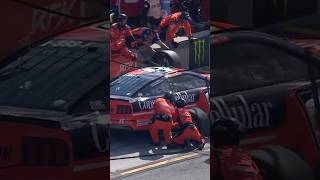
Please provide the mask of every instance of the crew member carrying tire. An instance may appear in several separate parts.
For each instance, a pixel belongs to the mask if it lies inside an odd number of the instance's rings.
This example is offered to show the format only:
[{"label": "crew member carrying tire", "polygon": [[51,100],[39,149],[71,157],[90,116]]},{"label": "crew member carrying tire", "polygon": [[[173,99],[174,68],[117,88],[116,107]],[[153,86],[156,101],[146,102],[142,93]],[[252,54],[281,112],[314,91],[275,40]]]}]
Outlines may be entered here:
[{"label": "crew member carrying tire", "polygon": [[179,28],[183,28],[186,34],[189,38],[190,39],[192,39],[192,35],[191,26],[189,22],[190,16],[188,12],[186,11],[182,11],[184,12],[178,12],[168,16],[163,19],[162,20],[158,29],[158,33],[161,34],[165,33],[166,41],[171,44],[173,44],[174,40],[175,36],[176,38],[176,33],[181,29]]},{"label": "crew member carrying tire", "polygon": [[197,149],[202,150],[205,144],[205,140],[204,139],[193,122],[192,117],[189,111],[185,108],[186,102],[184,99],[180,99],[176,101],[177,112],[178,114],[177,118],[181,128],[177,135],[174,138],[174,143],[179,145],[183,145],[184,144],[191,148],[193,144]]},{"label": "crew member carrying tire", "polygon": [[157,98],[154,103],[154,106],[155,114],[152,119],[152,123],[149,126],[149,130],[153,144],[159,146],[161,141],[162,137],[164,138],[164,142],[167,147],[171,145],[172,143],[172,131],[171,131],[173,124],[173,120],[176,116],[175,109],[173,105],[174,101],[174,95],[171,93],[173,92],[169,92],[165,94],[163,98]]},{"label": "crew member carrying tire", "polygon": [[131,59],[129,60],[134,60],[136,56],[135,55],[132,51],[130,51],[126,45],[126,41],[127,39],[130,43],[131,48],[136,46],[130,27],[127,24],[127,16],[124,14],[120,14],[119,13],[118,18],[116,23],[112,24],[110,31],[110,40],[111,54],[119,54],[119,53],[126,58]]},{"label": "crew member carrying tire", "polygon": [[212,133],[214,152],[211,163],[212,163],[213,180],[261,180],[262,178],[259,172],[259,170],[255,163],[250,156],[241,149],[239,145],[241,133],[240,127],[240,122],[232,118],[222,118],[213,123]]},{"label": "crew member carrying tire", "polygon": [[137,43],[137,45],[144,45],[148,47],[155,43],[159,45],[162,48],[160,49],[164,49],[168,50],[170,48],[163,43],[159,37],[158,33],[147,27],[139,27],[141,28],[136,28],[132,30],[132,33]]}]

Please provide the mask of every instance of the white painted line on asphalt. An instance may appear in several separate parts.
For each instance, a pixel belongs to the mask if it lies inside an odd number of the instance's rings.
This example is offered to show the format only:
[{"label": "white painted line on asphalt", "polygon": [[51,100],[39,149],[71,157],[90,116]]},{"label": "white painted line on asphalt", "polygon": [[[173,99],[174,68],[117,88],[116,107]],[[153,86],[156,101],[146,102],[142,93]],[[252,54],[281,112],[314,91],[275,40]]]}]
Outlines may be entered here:
[{"label": "white painted line on asphalt", "polygon": [[119,174],[122,176],[123,176],[135,173],[146,170],[161,166],[162,166],[166,164],[173,163],[179,161],[184,160],[188,158],[193,157],[199,154],[195,153],[191,153],[193,154],[189,154],[177,157],[172,159],[166,160],[152,164],[141,167],[131,170],[121,173]]}]

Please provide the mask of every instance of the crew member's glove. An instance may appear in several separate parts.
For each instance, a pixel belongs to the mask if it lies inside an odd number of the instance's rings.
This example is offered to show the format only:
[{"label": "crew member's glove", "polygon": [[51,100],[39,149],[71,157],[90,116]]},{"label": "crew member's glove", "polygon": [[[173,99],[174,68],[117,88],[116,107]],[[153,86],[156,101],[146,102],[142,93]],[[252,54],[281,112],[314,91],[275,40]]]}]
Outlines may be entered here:
[{"label": "crew member's glove", "polygon": [[166,121],[170,121],[171,119],[171,117],[165,114],[163,114],[162,117],[163,120]]},{"label": "crew member's glove", "polygon": [[178,43],[174,41],[171,43],[173,48],[178,48],[179,44],[180,43]]},{"label": "crew member's glove", "polygon": [[130,43],[131,48],[136,48],[137,47],[137,43],[138,42],[134,41]]},{"label": "crew member's glove", "polygon": [[149,124],[153,124],[157,118],[157,115],[153,115],[155,116],[152,116],[151,121]]},{"label": "crew member's glove", "polygon": [[125,46],[125,44],[124,40],[120,40],[116,42],[116,47],[121,48]]},{"label": "crew member's glove", "polygon": [[192,36],[189,36],[188,39],[189,41],[193,41],[197,39]]}]

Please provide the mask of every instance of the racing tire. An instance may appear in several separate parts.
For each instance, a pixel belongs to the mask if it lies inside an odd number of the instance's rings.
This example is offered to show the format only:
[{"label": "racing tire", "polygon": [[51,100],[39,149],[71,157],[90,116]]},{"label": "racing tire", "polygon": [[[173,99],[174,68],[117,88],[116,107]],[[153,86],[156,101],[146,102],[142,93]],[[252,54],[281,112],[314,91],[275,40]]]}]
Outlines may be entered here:
[{"label": "racing tire", "polygon": [[210,135],[210,123],[209,119],[207,115],[202,109],[198,108],[193,108],[188,111],[191,113],[191,114],[193,121],[203,137],[209,137]]},{"label": "racing tire", "polygon": [[153,66],[168,67],[174,67],[181,68],[181,64],[179,59],[180,59],[177,53],[173,51],[169,50],[161,50],[163,51],[156,52],[152,57],[150,60],[150,64]]},{"label": "racing tire", "polygon": [[249,153],[259,168],[263,180],[275,180],[273,179],[282,180],[315,180],[314,176],[311,170],[306,162],[300,158],[297,154],[290,150],[280,146],[274,145],[270,145],[257,150],[248,151]]}]

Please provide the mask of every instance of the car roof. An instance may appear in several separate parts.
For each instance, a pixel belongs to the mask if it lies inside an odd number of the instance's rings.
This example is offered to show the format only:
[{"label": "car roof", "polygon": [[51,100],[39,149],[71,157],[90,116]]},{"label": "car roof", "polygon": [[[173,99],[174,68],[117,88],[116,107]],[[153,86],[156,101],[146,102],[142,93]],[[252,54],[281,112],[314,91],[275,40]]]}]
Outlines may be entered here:
[{"label": "car roof", "polygon": [[146,85],[162,77],[182,71],[182,69],[175,68],[161,67],[148,67],[146,68],[138,69],[121,76],[115,80],[110,84],[110,93],[111,95],[124,96],[131,96],[140,89]]}]

